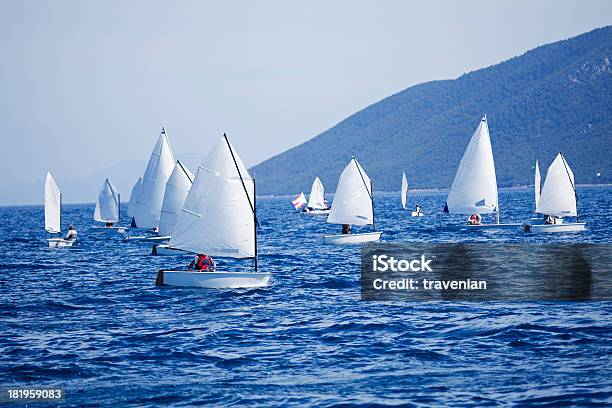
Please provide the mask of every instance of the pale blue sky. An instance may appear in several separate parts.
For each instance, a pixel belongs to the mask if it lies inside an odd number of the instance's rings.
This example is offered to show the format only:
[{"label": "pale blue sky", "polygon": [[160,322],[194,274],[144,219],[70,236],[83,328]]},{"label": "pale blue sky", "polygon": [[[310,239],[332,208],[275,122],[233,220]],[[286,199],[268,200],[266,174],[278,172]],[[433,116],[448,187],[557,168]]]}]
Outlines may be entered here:
[{"label": "pale blue sky", "polygon": [[[0,0],[0,56],[0,80],[2,92],[0,103],[3,155],[0,185],[0,204],[7,201],[1,189],[14,183],[42,181],[46,171],[51,169],[60,185],[63,178],[85,178],[116,163],[133,159],[146,160],[164,123],[175,153],[205,154],[216,137],[226,131],[249,167],[318,134],[356,111],[402,89],[424,81],[457,77],[465,72],[496,63],[543,44],[570,37],[612,23],[612,1],[464,1],[432,2],[389,1],[175,1],[26,1]],[[114,181],[120,187],[130,185],[139,174],[125,174],[125,180]]]}]

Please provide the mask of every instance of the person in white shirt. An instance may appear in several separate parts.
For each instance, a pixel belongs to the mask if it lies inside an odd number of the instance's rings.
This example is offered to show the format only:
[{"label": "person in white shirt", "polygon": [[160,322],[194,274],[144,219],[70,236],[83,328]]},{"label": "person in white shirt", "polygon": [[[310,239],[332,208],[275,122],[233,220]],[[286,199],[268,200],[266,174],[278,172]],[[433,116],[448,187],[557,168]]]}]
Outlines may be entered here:
[{"label": "person in white shirt", "polygon": [[65,237],[65,240],[76,240],[78,235],[76,230],[73,224],[70,224],[69,227],[68,231]]}]

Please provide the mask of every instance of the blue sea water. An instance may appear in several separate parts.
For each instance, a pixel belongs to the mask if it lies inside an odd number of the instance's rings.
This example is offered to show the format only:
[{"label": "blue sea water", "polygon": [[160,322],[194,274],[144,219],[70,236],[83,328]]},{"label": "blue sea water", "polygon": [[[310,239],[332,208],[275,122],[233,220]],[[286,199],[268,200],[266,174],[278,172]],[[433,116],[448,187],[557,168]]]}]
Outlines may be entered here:
[{"label": "blue sea water", "polygon": [[[260,269],[273,272],[269,287],[251,290],[217,290],[159,287],[154,286],[157,269],[185,265],[189,259],[150,256],[150,244],[122,242],[118,233],[91,230],[93,205],[66,205],[62,223],[75,223],[80,234],[77,248],[54,251],[46,247],[42,207],[0,207],[0,235],[3,241],[0,268],[0,386],[54,386],[66,388],[66,402],[58,406],[158,406],[162,405],[341,406],[399,405],[412,406],[487,406],[524,405],[547,406],[603,406],[612,404],[612,330],[610,302],[457,303],[451,302],[379,303],[359,301],[359,246],[323,246],[319,236],[339,230],[321,218],[293,213],[288,198],[262,198],[258,200]],[[447,241],[544,242],[608,242],[612,241],[611,188],[579,188],[581,216],[589,228],[581,233],[548,236],[523,234],[520,230],[469,235],[436,231],[445,197],[443,193],[417,193],[409,196],[409,205],[419,203],[427,215],[416,220],[399,210],[399,195],[376,195],[377,228],[384,231],[382,239],[390,242]],[[524,222],[532,216],[532,189],[501,191],[502,222]]]}]

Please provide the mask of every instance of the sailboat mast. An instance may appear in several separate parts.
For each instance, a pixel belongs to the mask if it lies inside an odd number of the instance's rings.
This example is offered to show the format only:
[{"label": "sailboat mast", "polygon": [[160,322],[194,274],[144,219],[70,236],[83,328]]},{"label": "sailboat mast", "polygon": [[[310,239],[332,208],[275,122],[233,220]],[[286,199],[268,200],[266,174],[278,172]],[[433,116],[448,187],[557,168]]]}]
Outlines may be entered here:
[{"label": "sailboat mast", "polygon": [[373,191],[372,182],[370,179],[370,189],[371,193],[370,195],[372,206],[372,225],[373,231],[376,231],[375,226],[374,210]]},{"label": "sailboat mast", "polygon": [[368,187],[366,183],[362,173],[359,165],[355,157],[353,155],[352,160],[354,161],[359,173],[365,188],[368,193],[371,200],[372,208],[372,225],[373,231],[375,231],[374,210],[374,205],[372,187],[372,182],[370,179],[370,188],[368,192]]},{"label": "sailboat mast", "polygon": [[121,208],[120,193],[117,194],[118,198],[118,218],[117,223],[120,224],[121,222],[120,223],[121,212]]},{"label": "sailboat mast", "polygon": [[574,191],[575,198],[576,204],[576,222],[579,222],[578,203],[578,198],[574,182],[571,177],[569,173],[568,166],[566,161],[565,158],[562,153],[558,153],[560,154],[563,161],[564,167],[566,171],[566,173],[569,179],[571,184]]},{"label": "sailboat mast", "polygon": [[256,273],[258,270],[258,255],[257,234],[257,230],[256,207],[256,187],[255,178],[256,177],[252,176],[253,182],[253,200],[254,214],[253,212],[254,218],[254,251],[255,255],[254,260],[254,267]]},{"label": "sailboat mast", "polygon": [[61,226],[62,208],[62,197],[63,195],[60,191],[60,203],[59,216],[59,220],[58,233],[61,237]]},{"label": "sailboat mast", "polygon": [[253,191],[254,195],[252,203],[245,184],[234,154],[228,139],[225,133],[223,135],[231,155],[233,160],[246,196],[252,211],[254,222],[255,248],[254,247],[255,257],[255,271],[257,271],[257,229],[258,223],[254,203],[256,199],[255,196],[255,181],[253,177]]}]

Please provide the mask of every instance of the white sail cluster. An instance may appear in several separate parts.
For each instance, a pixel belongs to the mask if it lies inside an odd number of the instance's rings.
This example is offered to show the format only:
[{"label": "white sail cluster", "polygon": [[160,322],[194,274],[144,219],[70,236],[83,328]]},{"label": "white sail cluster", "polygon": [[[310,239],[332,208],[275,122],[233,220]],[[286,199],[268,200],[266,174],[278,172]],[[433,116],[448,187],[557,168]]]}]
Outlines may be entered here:
[{"label": "white sail cluster", "polygon": [[368,225],[373,225],[374,221],[371,180],[356,159],[353,157],[341,174],[333,201],[331,210],[327,220],[328,223],[339,224],[348,224],[361,226]]},{"label": "white sail cluster", "polygon": [[98,199],[94,212],[93,220],[108,223],[115,223],[119,221],[120,209],[120,196],[117,190],[107,177],[104,182],[99,192]]},{"label": "white sail cluster", "polygon": [[490,213],[499,211],[498,204],[498,195],[494,161],[486,116],[485,115],[471,138],[468,146],[461,160],[449,193],[444,211],[456,214]]},{"label": "white sail cluster", "polygon": [[169,243],[170,247],[196,253],[202,253],[213,256],[240,258],[253,258],[256,254],[255,190],[254,181],[228,139],[224,135],[199,167],[176,224]]},{"label": "white sail cluster", "polygon": [[50,233],[59,233],[61,230],[61,193],[55,181],[50,172],[47,172],[45,184],[44,210],[45,218],[45,230]]},{"label": "white sail cluster", "polygon": [[160,236],[171,236],[179,216],[182,207],[191,188],[194,177],[192,173],[179,161],[177,161],[173,171],[167,183],[165,190],[161,211],[158,234]]},{"label": "white sail cluster", "polygon": [[139,228],[147,229],[156,228],[159,226],[160,215],[167,182],[175,166],[175,161],[167,136],[165,127],[163,127],[155,147],[151,155],[143,177],[142,185],[134,206],[133,213],[134,224]]},{"label": "white sail cluster", "polygon": [[559,153],[554,160],[548,169],[540,197],[536,205],[536,212],[542,214],[560,217],[577,216],[576,197],[574,179],[574,175],[563,155]]}]

